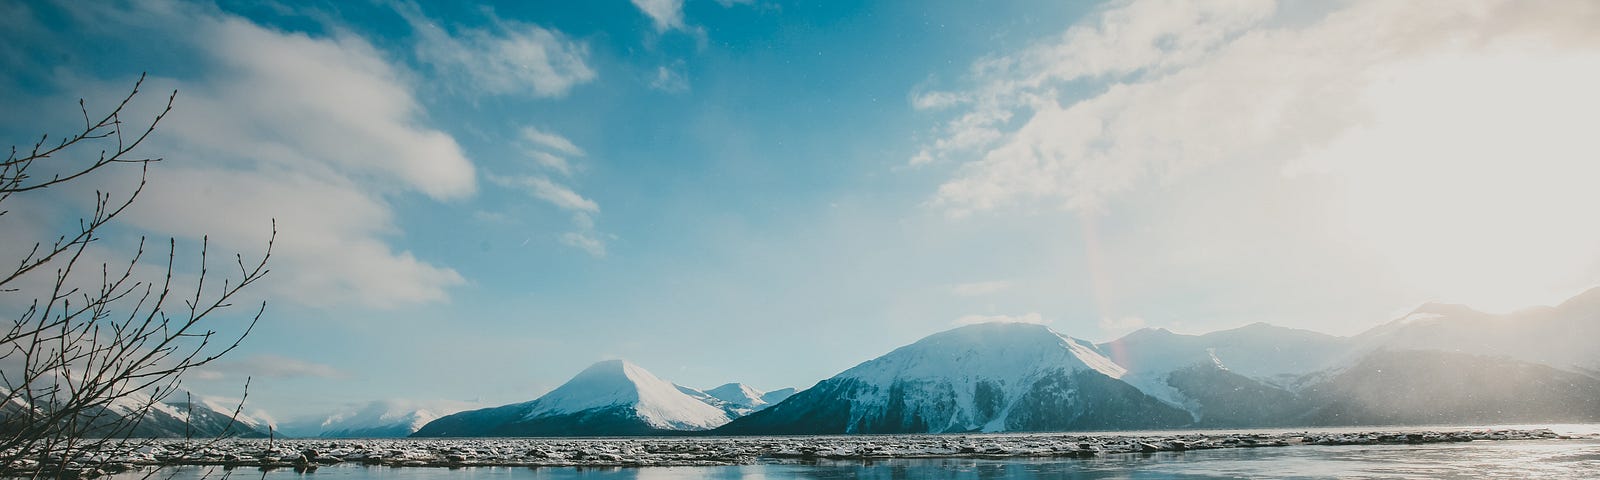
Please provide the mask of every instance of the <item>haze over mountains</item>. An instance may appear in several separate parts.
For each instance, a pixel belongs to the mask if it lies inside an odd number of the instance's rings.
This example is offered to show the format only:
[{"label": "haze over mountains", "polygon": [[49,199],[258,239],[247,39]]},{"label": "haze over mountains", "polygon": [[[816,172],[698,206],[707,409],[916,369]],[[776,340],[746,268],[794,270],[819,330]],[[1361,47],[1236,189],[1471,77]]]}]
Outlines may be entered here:
[{"label": "haze over mountains", "polygon": [[[802,434],[1047,431],[1471,423],[1591,422],[1600,420],[1600,318],[1600,289],[1594,289],[1554,307],[1537,307],[1499,316],[1456,305],[1426,304],[1396,320],[1348,338],[1260,323],[1201,335],[1183,335],[1163,329],[1144,329],[1099,345],[1034,324],[998,323],[971,325],[937,333],[846,370],[803,391],[788,388],[765,392],[735,382],[704,390],[674,384],[624,360],[599,361],[549,393],[526,402],[443,415],[410,404],[379,401],[297,426],[285,424],[279,431],[293,435],[334,437],[587,436],[690,434]],[[160,406],[143,424],[141,436],[166,436],[228,434],[258,436],[275,425],[246,417],[228,427],[231,410],[197,402],[191,414],[184,404]]]},{"label": "haze over mountains", "polygon": [[[1111,342],[1095,344],[1033,324],[976,324],[938,333],[858,365],[771,406],[748,412],[725,410],[728,422],[706,415],[691,427],[662,427],[654,401],[615,395],[581,409],[532,408],[545,400],[448,416],[421,429],[417,436],[502,434],[557,435],[629,434],[611,427],[627,423],[652,425],[655,431],[632,430],[638,434],[709,430],[712,434],[794,434],[1035,431],[1171,428],[1585,421],[1600,421],[1600,353],[1592,345],[1600,326],[1600,288],[1557,305],[1495,316],[1456,305],[1427,304],[1397,320],[1349,338],[1259,323],[1203,335],[1182,335],[1162,329],[1143,329]],[[713,396],[689,389],[679,389],[695,400]]]}]

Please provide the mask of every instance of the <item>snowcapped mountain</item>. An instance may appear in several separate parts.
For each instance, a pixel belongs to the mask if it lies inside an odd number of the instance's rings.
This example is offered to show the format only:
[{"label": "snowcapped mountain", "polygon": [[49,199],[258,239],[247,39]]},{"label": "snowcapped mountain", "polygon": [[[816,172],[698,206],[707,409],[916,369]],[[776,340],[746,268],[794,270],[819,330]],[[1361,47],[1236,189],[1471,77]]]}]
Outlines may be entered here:
[{"label": "snowcapped mountain", "polygon": [[[1202,335],[1182,335],[1159,329],[1144,329],[1099,347],[1130,373],[1122,378],[1151,395],[1191,412],[1199,426],[1345,425],[1404,422],[1475,422],[1493,419],[1549,420],[1600,419],[1600,410],[1578,399],[1586,392],[1600,392],[1600,354],[1592,340],[1600,337],[1600,289],[1592,290],[1554,307],[1536,307],[1504,315],[1487,314],[1461,305],[1427,304],[1400,318],[1350,338],[1260,324]],[[1509,378],[1481,372],[1498,372]]]},{"label": "snowcapped mountain", "polygon": [[1600,377],[1600,349],[1596,348],[1596,339],[1600,339],[1600,288],[1594,288],[1553,307],[1533,307],[1506,314],[1484,313],[1462,305],[1426,304],[1407,315],[1352,338],[1357,348],[1366,351],[1381,349],[1400,350],[1429,350],[1508,357]]},{"label": "snowcapped mountain", "polygon": [[680,391],[707,404],[721,409],[728,413],[730,418],[738,418],[760,410],[787,398],[795,392],[794,388],[785,388],[766,393],[742,383],[729,383],[707,390],[702,390],[681,386],[676,386]]},{"label": "snowcapped mountain", "polygon": [[357,408],[337,413],[325,419],[319,426],[316,436],[326,438],[382,438],[405,437],[415,432],[423,426],[441,416],[427,408],[422,408],[411,403],[393,400],[380,400],[367,403]]},{"label": "snowcapped mountain", "polygon": [[1354,363],[1330,372],[1295,393],[1307,410],[1292,423],[1307,425],[1482,424],[1507,423],[1586,423],[1600,421],[1600,379],[1543,365],[1499,356],[1488,356],[1433,350],[1377,350],[1362,356]]},{"label": "snowcapped mountain", "polygon": [[[1182,335],[1164,329],[1148,328],[1137,331],[1117,340],[1098,345],[1099,350],[1129,371],[1122,379],[1147,393],[1199,416],[1202,406],[1194,395],[1185,394],[1174,384],[1172,376],[1176,373],[1187,375],[1206,375],[1216,381],[1224,380],[1207,370],[1219,369],[1251,380],[1246,382],[1228,380],[1234,384],[1261,383],[1268,387],[1290,388],[1306,375],[1332,367],[1348,350],[1347,339],[1309,331],[1256,323],[1247,326],[1201,335]],[[1200,386],[1191,381],[1184,384],[1193,387]]]},{"label": "snowcapped mountain", "polygon": [[1181,335],[1162,329],[1143,329],[1111,342],[1098,345],[1110,358],[1133,374],[1152,372],[1168,372],[1200,364],[1218,365],[1243,376],[1271,381],[1295,377],[1326,368],[1347,348],[1343,338],[1310,331],[1278,327],[1263,323],[1256,323],[1247,326],[1200,335]]},{"label": "snowcapped mountain", "polygon": [[794,386],[767,392],[737,382],[733,382],[707,390],[691,389],[691,387],[678,386],[679,391],[711,406],[717,406],[728,413],[728,418],[738,418],[774,405],[795,394]]},{"label": "snowcapped mountain", "polygon": [[165,403],[186,415],[192,416],[192,421],[199,427],[203,422],[211,425],[198,429],[220,432],[226,429],[240,436],[253,437],[265,436],[269,431],[277,426],[276,420],[266,413],[259,410],[250,410],[247,405],[242,405],[236,400],[231,400],[183,391],[179,391],[165,399]]},{"label": "snowcapped mountain", "polygon": [[[236,406],[179,391],[158,400],[145,393],[133,392],[114,400],[98,412],[89,412],[90,416],[99,419],[94,423],[101,424],[101,433],[107,435],[152,438],[211,438],[229,436],[253,438],[266,437],[270,422],[243,413],[235,414]],[[113,420],[139,417],[136,422],[113,427]]]},{"label": "snowcapped mountain", "polygon": [[686,393],[676,385],[660,379],[637,365],[621,360],[607,360],[592,365],[561,386],[533,401],[454,414],[430,422],[418,430],[413,436],[562,436],[641,435],[677,431],[706,430],[727,423],[730,418],[728,413]]},{"label": "snowcapped mountain", "polygon": [[1060,334],[1038,324],[992,323],[966,326],[933,335],[856,366],[791,397],[777,405],[735,420],[717,431],[721,433],[863,433],[1021,431],[1108,428],[1153,428],[1188,424],[1189,415],[1117,379],[1127,372],[1089,343]]},{"label": "snowcapped mountain", "polygon": [[704,391],[710,396],[735,406],[753,409],[758,409],[767,405],[766,401],[760,397],[765,393],[740,383],[730,383]]},{"label": "snowcapped mountain", "polygon": [[1600,288],[1561,303],[1497,316],[1456,305],[1427,304],[1397,320],[1349,338],[1259,323],[1203,335],[1184,335],[1161,329],[1147,329],[1098,345],[1063,335],[1041,325],[1005,323],[971,325],[937,333],[858,365],[798,393],[790,388],[766,393],[737,383],[702,391],[670,384],[625,361],[600,362],[539,400],[447,416],[422,427],[417,436],[530,435],[641,435],[713,428],[719,434],[801,434],[1109,430],[1113,429],[1274,427],[1438,423],[1600,421],[1600,318]]}]

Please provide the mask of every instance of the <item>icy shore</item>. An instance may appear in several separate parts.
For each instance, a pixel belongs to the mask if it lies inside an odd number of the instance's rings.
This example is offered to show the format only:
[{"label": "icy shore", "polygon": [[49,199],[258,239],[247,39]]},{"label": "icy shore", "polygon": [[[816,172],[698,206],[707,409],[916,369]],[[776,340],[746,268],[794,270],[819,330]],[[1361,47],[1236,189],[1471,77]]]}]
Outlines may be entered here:
[{"label": "icy shore", "polygon": [[269,440],[244,439],[207,442],[161,441],[109,459],[115,467],[178,465],[313,469],[320,465],[347,463],[401,467],[531,466],[709,466],[750,464],[765,461],[961,457],[995,458],[1018,457],[1091,457],[1103,455],[1231,448],[1286,447],[1309,445],[1375,445],[1507,440],[1593,438],[1562,435],[1548,429],[1521,430],[1495,429],[1462,431],[1406,430],[1358,432],[1224,433],[1217,432],[1158,434],[1060,434],[888,435],[792,437],[704,437],[564,439],[527,438],[330,440],[326,439]]}]

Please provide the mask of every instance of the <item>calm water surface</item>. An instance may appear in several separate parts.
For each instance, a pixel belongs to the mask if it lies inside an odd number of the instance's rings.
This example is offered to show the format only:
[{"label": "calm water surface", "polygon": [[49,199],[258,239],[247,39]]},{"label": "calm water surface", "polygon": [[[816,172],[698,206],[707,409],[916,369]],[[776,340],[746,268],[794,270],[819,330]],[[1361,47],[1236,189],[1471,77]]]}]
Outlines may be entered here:
[{"label": "calm water surface", "polygon": [[487,467],[458,469],[374,467],[351,465],[326,466],[307,474],[282,469],[264,473],[252,468],[227,472],[212,467],[191,467],[162,471],[154,477],[181,480],[221,477],[225,472],[232,478],[319,480],[548,479],[722,479],[1023,479],[1046,478],[1087,479],[1318,478],[1595,478],[1600,475],[1600,439],[1495,441],[1423,445],[1371,446],[1306,446],[1109,455],[1090,459],[904,459],[811,463],[783,463],[725,467],[573,468],[519,468]]}]

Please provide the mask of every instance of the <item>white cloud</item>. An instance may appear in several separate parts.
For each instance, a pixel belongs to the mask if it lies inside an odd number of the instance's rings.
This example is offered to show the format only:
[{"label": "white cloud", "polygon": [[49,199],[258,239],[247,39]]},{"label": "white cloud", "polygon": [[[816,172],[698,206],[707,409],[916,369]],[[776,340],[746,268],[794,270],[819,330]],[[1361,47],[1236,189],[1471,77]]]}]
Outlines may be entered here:
[{"label": "white cloud", "polygon": [[396,252],[382,239],[395,231],[393,209],[374,192],[348,180],[289,172],[177,167],[169,164],[154,176],[128,221],[147,229],[190,238],[209,236],[212,241],[242,252],[258,251],[266,238],[270,220],[275,219],[280,233],[274,253],[272,277],[263,286],[274,297],[314,306],[350,304],[374,307],[392,307],[404,304],[447,300],[447,288],[465,283],[463,278],[453,270],[418,260],[409,252]]},{"label": "white cloud", "polygon": [[[1493,43],[1536,48],[1587,34],[1580,26],[1594,17],[1595,6],[1577,2],[1543,2],[1532,8],[1515,2],[1360,2],[1309,24],[1273,25],[1274,3],[1258,2],[1135,2],[1107,10],[1086,25],[1074,26],[1056,39],[1010,54],[985,59],[972,66],[976,87],[965,91],[926,93],[913,97],[917,107],[963,106],[927,150],[933,158],[967,158],[954,178],[942,185],[932,203],[956,215],[1037,201],[1085,212],[1103,211],[1111,198],[1150,180],[1168,182],[1214,164],[1261,158],[1291,158],[1320,147],[1373,115],[1360,100],[1376,80],[1366,73],[1444,52],[1471,50]],[[1084,86],[1082,82],[1105,83],[1103,90]],[[926,163],[928,158],[919,155],[912,163]]]},{"label": "white cloud", "polygon": [[921,150],[908,161],[908,165],[913,166],[918,166],[930,163],[934,160],[932,153],[927,150]]},{"label": "white cloud", "polygon": [[586,232],[568,232],[563,234],[560,239],[563,244],[582,250],[597,258],[606,257],[606,247],[604,243],[594,236],[593,232],[584,231]]},{"label": "white cloud", "polygon": [[[1302,244],[1266,247],[1296,261],[1337,252],[1353,272],[1445,299],[1504,307],[1542,302],[1536,291],[1565,291],[1593,283],[1600,229],[1570,219],[1590,215],[1586,206],[1600,203],[1600,192],[1577,184],[1598,174],[1582,154],[1600,150],[1600,138],[1580,131],[1600,110],[1590,86],[1600,81],[1600,5],[1588,2],[1357,2],[1331,4],[1314,12],[1281,12],[1270,2],[1136,2],[1117,5],[1041,44],[974,62],[966,88],[913,91],[913,105],[949,116],[911,164],[948,160],[957,166],[928,204],[956,216],[1004,208],[1060,208],[1091,217],[1124,208],[1185,214],[1186,220],[1140,218],[1142,225],[1173,223],[1196,229],[1187,236],[1140,243],[1145,252],[1177,255],[1228,272],[1224,282],[1239,281],[1238,257],[1210,254],[1194,238],[1233,238],[1254,244],[1289,235]],[[1264,214],[1220,209],[1217,205],[1258,209],[1292,199],[1293,211]],[[1190,199],[1230,198],[1225,202],[1167,205],[1180,192]],[[1124,265],[1161,279],[1156,267]],[[1327,271],[1302,273],[1326,282]]]},{"label": "white cloud", "polygon": [[656,72],[656,75],[652,77],[649,84],[651,88],[659,91],[676,94],[686,92],[690,90],[690,85],[686,76],[682,73],[673,68],[665,66],[659,66]]},{"label": "white cloud", "polygon": [[474,167],[451,136],[420,124],[422,109],[409,86],[398,81],[402,71],[386,62],[383,55],[362,39],[352,37],[318,38],[269,30],[239,18],[225,17],[192,26],[200,43],[218,67],[208,81],[182,85],[177,113],[172,117],[172,128],[195,145],[251,157],[259,162],[299,169],[315,164],[357,175],[370,175],[386,181],[397,180],[441,200],[470,196],[475,190]]},{"label": "white cloud", "polygon": [[554,152],[571,156],[583,156],[585,152],[569,140],[563,136],[531,126],[524,126],[521,131],[523,138],[534,145]]},{"label": "white cloud", "polygon": [[599,206],[594,202],[582,196],[566,186],[554,182],[547,178],[539,176],[514,176],[510,177],[490,176],[490,180],[502,186],[523,188],[527,192],[537,198],[564,210],[586,213],[595,213],[599,211]]},{"label": "white cloud", "polygon": [[[486,176],[489,181],[502,187],[519,189],[531,196],[570,213],[575,231],[563,233],[556,238],[560,243],[583,251],[598,259],[606,256],[606,246],[595,226],[594,217],[600,210],[599,205],[565,185],[542,175],[491,175]],[[525,150],[542,167],[566,175],[571,175],[573,167],[566,159],[549,152],[553,151],[571,155],[581,156],[585,151],[561,135],[529,126],[522,130],[524,140],[531,145]]]},{"label": "white cloud", "polygon": [[523,150],[528,155],[540,166],[564,175],[570,176],[574,168],[573,164],[568,160],[567,156],[578,157],[584,156],[585,152],[568,139],[560,135],[530,126],[525,126],[521,131],[522,138],[525,143]]},{"label": "white cloud", "polygon": [[1052,321],[1046,320],[1040,313],[1026,313],[1026,314],[1014,316],[1008,315],[979,315],[975,314],[962,316],[952,323],[959,325],[969,325],[985,323],[1021,323],[1047,325]]},{"label": "white cloud", "polygon": [[574,86],[592,81],[597,73],[587,65],[588,49],[584,43],[571,40],[560,32],[521,22],[493,19],[488,29],[459,29],[454,35],[424,16],[416,4],[404,4],[396,7],[417,33],[416,53],[420,59],[433,65],[442,76],[459,75],[462,84],[471,90],[500,95],[522,95],[534,97],[560,97],[566,95]]},{"label": "white cloud", "polygon": [[658,31],[663,32],[674,29],[681,30],[686,29],[683,12],[683,0],[631,0],[634,6],[649,17]]},{"label": "white cloud", "polygon": [[978,296],[991,294],[1006,290],[1011,286],[1010,282],[1004,281],[986,281],[982,282],[978,282],[958,284],[951,287],[951,293],[960,296]]},{"label": "white cloud", "polygon": [[562,175],[572,175],[573,165],[566,158],[543,151],[531,150],[526,152],[538,165],[547,169],[552,170]]},{"label": "white cloud", "polygon": [[[180,90],[173,112],[143,151],[167,159],[152,169],[149,188],[123,219],[133,228],[192,241],[208,236],[214,252],[243,252],[247,258],[262,249],[274,218],[279,231],[270,274],[257,290],[276,300],[311,306],[343,305],[386,308],[448,300],[448,289],[466,282],[455,270],[424,261],[390,243],[399,232],[388,197],[419,193],[444,202],[463,199],[476,193],[476,169],[451,136],[423,123],[426,113],[415,97],[404,70],[387,62],[384,54],[360,38],[341,33],[327,38],[275,31],[238,18],[183,4],[156,2],[136,5],[129,10],[89,9],[75,13],[109,31],[157,32],[175,37],[160,40],[192,51],[195,74],[183,80],[152,78],[144,91]],[[128,88],[124,82],[76,78],[65,72],[58,79],[62,90],[78,92],[118,92]],[[165,97],[146,93],[129,117]]]},{"label": "white cloud", "polygon": [[947,108],[955,105],[960,102],[960,98],[952,92],[930,91],[931,92],[912,93],[911,98],[913,107],[919,110],[937,110]]}]

